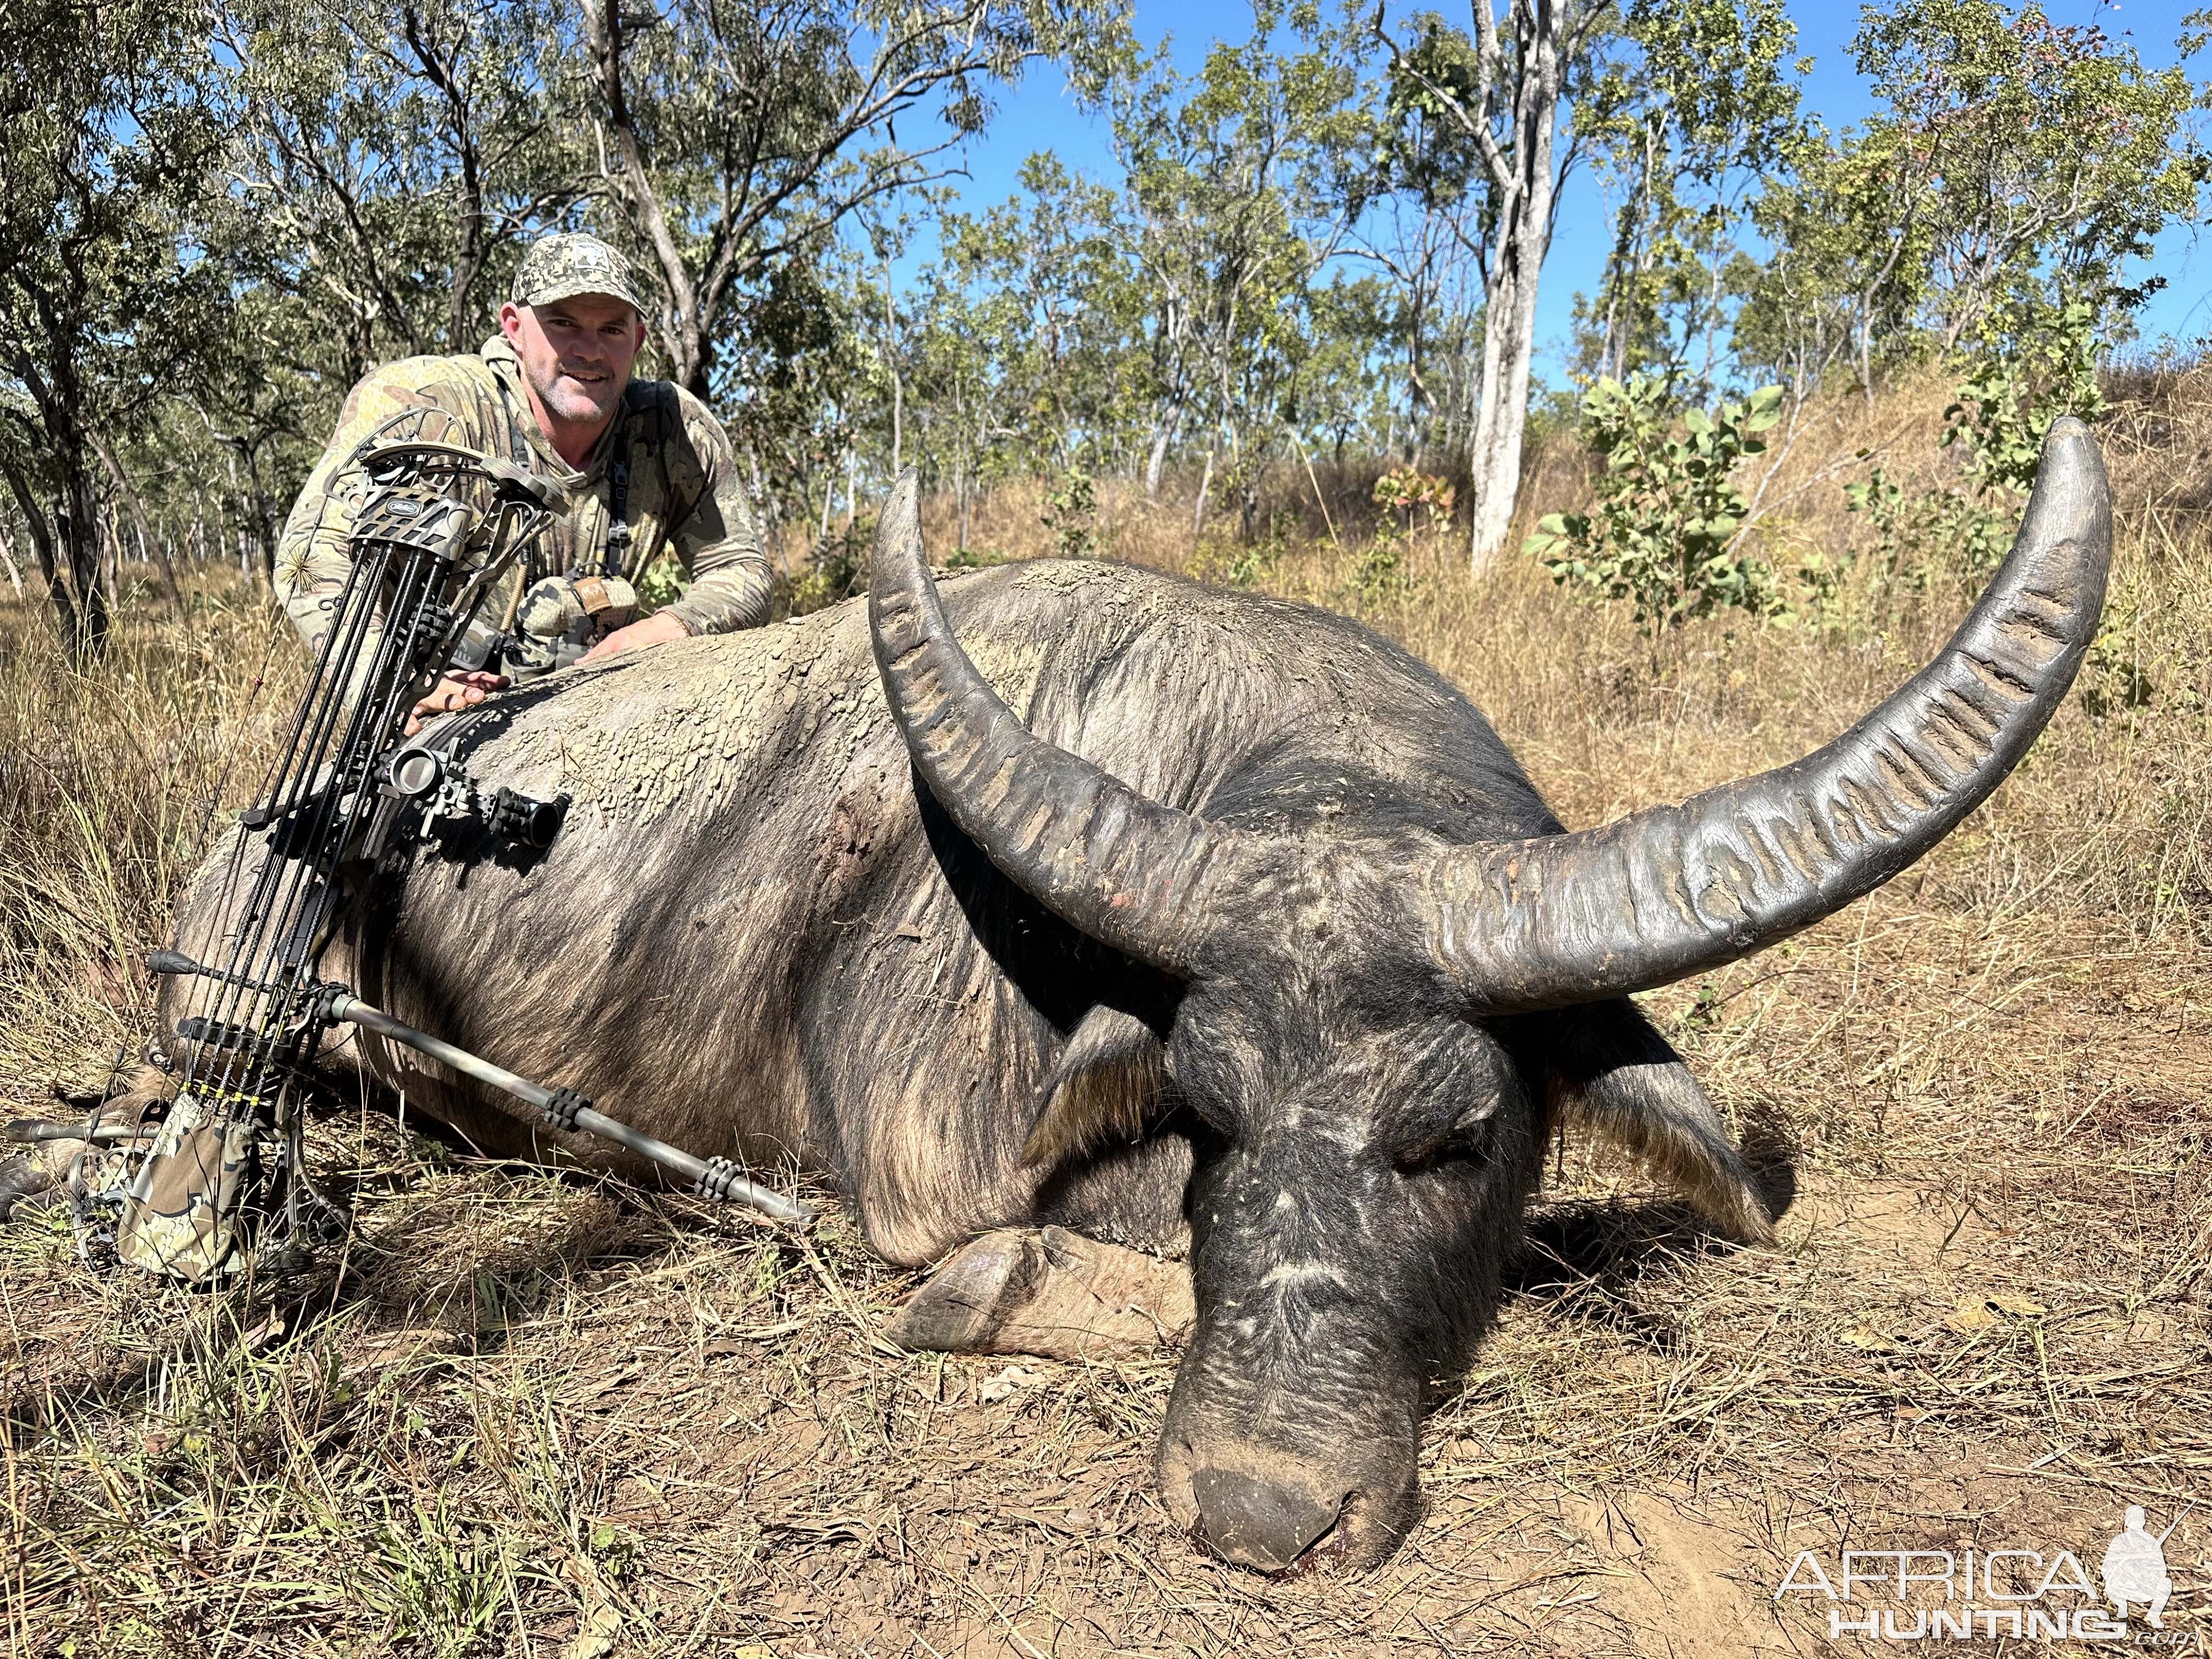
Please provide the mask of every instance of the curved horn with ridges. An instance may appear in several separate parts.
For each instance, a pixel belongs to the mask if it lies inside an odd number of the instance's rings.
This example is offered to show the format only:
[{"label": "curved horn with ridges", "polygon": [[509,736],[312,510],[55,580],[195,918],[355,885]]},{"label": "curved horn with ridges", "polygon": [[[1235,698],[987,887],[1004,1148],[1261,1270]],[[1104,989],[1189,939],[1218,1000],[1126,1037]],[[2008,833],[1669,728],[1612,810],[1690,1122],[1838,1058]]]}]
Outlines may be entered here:
[{"label": "curved horn with ridges", "polygon": [[958,644],[928,571],[920,529],[916,476],[911,468],[900,476],[880,521],[872,565],[870,611],[874,651],[890,704],[924,782],[952,818],[1009,878],[1081,932],[1170,973],[1192,973],[1206,922],[1207,890],[1234,837],[1192,815],[1152,802],[1094,764],[1032,735],[978,672]]},{"label": "curved horn with ridges", "polygon": [[2111,544],[2111,509],[2103,465],[2087,428],[2071,418],[2056,422],[2046,440],[2034,489],[2012,550],[1978,603],[1936,659],[1848,733],[1797,763],[1586,832],[1449,849],[1429,865],[1433,950],[1475,1012],[1561,1006],[1641,990],[1723,964],[1812,925],[1900,872],[1955,827],[2008,775],[2057,708],[2094,638],[2103,603]]}]

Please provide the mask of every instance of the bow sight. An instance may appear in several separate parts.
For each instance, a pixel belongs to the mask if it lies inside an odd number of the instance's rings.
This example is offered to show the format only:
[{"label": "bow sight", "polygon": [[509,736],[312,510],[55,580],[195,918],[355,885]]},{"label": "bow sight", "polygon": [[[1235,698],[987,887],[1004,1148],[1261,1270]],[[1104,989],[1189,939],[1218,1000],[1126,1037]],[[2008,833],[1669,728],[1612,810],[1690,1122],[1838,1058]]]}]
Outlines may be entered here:
[{"label": "bow sight", "polygon": [[681,1175],[699,1192],[798,1223],[811,1218],[805,1206],[748,1183],[726,1158],[701,1160],[605,1116],[574,1090],[544,1088],[383,1013],[318,974],[325,951],[380,871],[395,874],[408,850],[443,820],[467,817],[520,852],[542,853],[556,838],[568,803],[479,787],[435,726],[420,742],[402,736],[416,703],[435,684],[487,595],[551,523],[556,487],[507,462],[441,441],[384,441],[390,422],[355,453],[366,486],[350,534],[352,559],[279,757],[257,802],[239,815],[242,835],[230,858],[224,960],[203,963],[175,950],[154,952],[147,964],[155,975],[195,981],[197,1008],[155,1052],[173,1058],[179,1086],[149,1141],[143,1128],[106,1123],[9,1125],[11,1139],[82,1139],[70,1185],[82,1242],[106,1241],[125,1261],[194,1280],[235,1272],[257,1228],[274,1224],[287,1243],[342,1237],[349,1217],[310,1186],[302,1154],[302,1108],[310,1070],[332,1029],[349,1024],[409,1047],[538,1109],[550,1125],[609,1138]]}]

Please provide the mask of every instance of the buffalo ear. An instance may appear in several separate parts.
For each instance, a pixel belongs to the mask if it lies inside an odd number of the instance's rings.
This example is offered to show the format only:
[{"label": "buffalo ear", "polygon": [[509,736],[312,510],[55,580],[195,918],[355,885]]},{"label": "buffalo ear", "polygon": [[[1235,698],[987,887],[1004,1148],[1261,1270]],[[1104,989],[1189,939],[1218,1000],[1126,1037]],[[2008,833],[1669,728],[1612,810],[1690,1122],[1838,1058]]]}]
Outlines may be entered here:
[{"label": "buffalo ear", "polygon": [[1022,1164],[1029,1168],[1049,1167],[1075,1155],[1115,1143],[1137,1141],[1162,1108],[1166,1085],[1164,1042],[1150,1024],[1124,1011],[1100,1005],[1078,1024],[1062,1056],[1042,1086],[1045,1105],[1022,1151]]},{"label": "buffalo ear", "polygon": [[1565,1010],[1548,1017],[1542,1052],[1553,1117],[1574,1121],[1635,1156],[1679,1191],[1723,1235],[1749,1243],[1771,1243],[1775,1212],[1726,1129],[1712,1102],[1670,1044],[1626,999]]}]

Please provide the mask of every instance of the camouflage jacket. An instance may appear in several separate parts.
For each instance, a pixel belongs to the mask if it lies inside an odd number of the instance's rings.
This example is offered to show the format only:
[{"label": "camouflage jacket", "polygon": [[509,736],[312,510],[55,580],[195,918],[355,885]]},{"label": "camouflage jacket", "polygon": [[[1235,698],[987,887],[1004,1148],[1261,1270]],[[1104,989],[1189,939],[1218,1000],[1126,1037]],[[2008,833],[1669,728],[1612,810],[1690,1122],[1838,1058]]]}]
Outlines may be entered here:
[{"label": "camouflage jacket", "polygon": [[280,541],[276,574],[276,593],[312,650],[318,646],[349,567],[351,525],[363,493],[364,476],[348,461],[362,440],[393,416],[413,410],[422,416],[393,434],[458,443],[510,459],[561,486],[567,508],[538,544],[529,570],[512,573],[483,612],[496,626],[509,617],[522,587],[542,575],[601,568],[611,525],[614,464],[627,459],[624,519],[631,536],[618,573],[634,581],[655,560],[672,553],[692,578],[688,592],[668,608],[696,635],[757,626],[769,619],[769,575],[759,529],[726,436],[714,417],[690,393],[665,381],[634,380],[587,470],[579,473],[562,460],[537,423],[521,382],[519,360],[504,337],[494,336],[477,356],[411,357],[372,371],[349,392],[335,432],[289,515]]}]

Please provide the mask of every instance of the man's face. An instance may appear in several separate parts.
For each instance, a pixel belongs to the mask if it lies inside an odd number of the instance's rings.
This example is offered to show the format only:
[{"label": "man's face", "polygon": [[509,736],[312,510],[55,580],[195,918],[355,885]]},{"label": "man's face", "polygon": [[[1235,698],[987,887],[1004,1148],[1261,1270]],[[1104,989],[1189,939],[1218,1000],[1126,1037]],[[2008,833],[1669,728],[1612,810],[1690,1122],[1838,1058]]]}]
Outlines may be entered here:
[{"label": "man's face", "polygon": [[502,306],[501,329],[519,356],[526,380],[549,415],[557,421],[586,426],[602,423],[612,416],[646,337],[643,322],[629,303],[609,295],[583,295],[532,307]]}]

